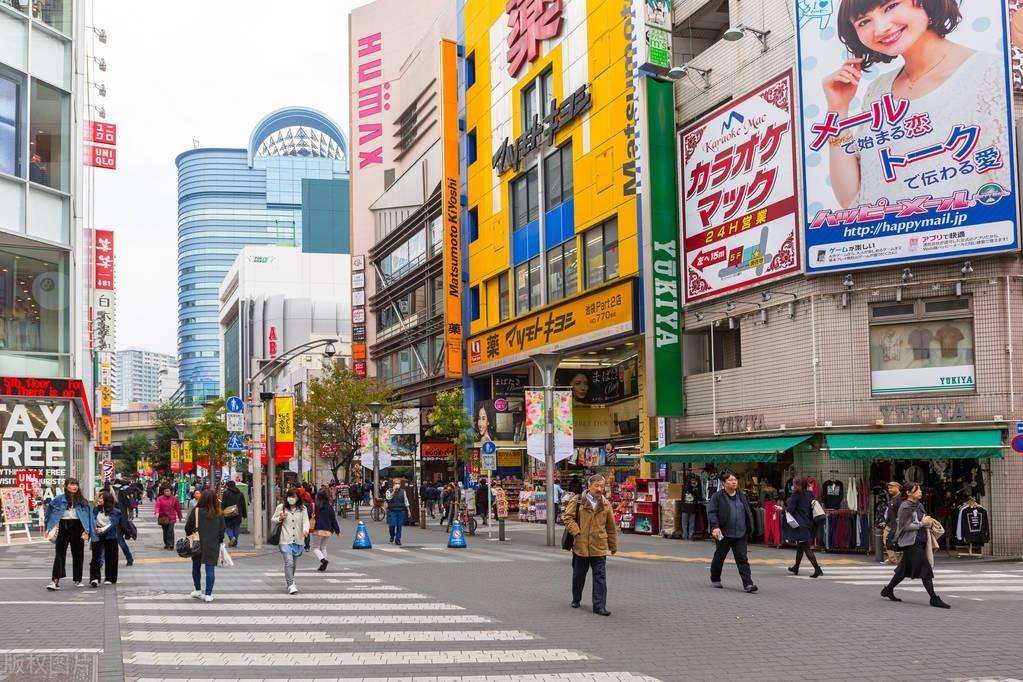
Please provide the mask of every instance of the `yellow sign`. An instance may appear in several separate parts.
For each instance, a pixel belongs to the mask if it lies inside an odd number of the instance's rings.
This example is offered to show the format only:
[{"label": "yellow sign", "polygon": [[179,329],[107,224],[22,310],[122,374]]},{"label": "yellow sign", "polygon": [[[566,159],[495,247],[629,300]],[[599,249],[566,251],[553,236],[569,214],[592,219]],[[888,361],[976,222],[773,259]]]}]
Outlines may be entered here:
[{"label": "yellow sign", "polygon": [[441,40],[441,121],[443,178],[442,185],[442,212],[444,224],[443,257],[443,267],[445,362],[445,377],[459,379],[462,375],[461,259],[460,216],[459,146],[457,84],[457,57],[456,44],[449,40]]},{"label": "yellow sign", "polygon": [[111,408],[112,400],[112,387],[108,385],[100,385],[101,397],[101,408]]},{"label": "yellow sign", "polygon": [[176,472],[180,470],[180,446],[178,441],[171,441],[170,462],[172,472]]},{"label": "yellow sign", "polygon": [[294,454],[294,396],[276,396],[275,401],[275,455],[278,462],[290,459]]},{"label": "yellow sign", "polygon": [[502,468],[517,468],[522,466],[522,455],[521,450],[500,450],[496,453],[497,467]]},{"label": "yellow sign", "polygon": [[100,445],[110,445],[112,442],[112,431],[111,416],[108,414],[103,414],[100,418]]},{"label": "yellow sign", "polygon": [[184,463],[184,467],[186,472],[191,470],[193,461],[192,448],[192,442],[187,440],[182,442],[181,446],[182,450],[182,458]]},{"label": "yellow sign", "polygon": [[581,296],[567,302],[545,308],[484,333],[468,338],[468,373],[473,374],[528,360],[530,355],[536,352],[555,352],[606,339],[615,335],[633,332],[635,328],[634,301],[634,280],[627,280]]}]

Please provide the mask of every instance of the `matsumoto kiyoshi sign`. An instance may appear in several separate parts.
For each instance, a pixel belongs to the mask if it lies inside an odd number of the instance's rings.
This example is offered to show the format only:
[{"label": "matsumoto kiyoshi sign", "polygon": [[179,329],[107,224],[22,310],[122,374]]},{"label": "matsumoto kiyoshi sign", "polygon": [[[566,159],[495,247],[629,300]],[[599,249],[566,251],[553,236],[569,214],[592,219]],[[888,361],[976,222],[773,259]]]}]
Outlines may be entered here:
[{"label": "matsumoto kiyoshi sign", "polygon": [[17,485],[17,480],[29,471],[39,474],[39,483],[44,487],[54,484],[61,485],[68,474],[68,413],[67,404],[4,399],[0,404],[0,428],[2,432],[0,443],[0,486]]},{"label": "matsumoto kiyoshi sign", "polygon": [[[801,89],[806,268],[810,272],[849,269],[1017,249],[1014,142],[1010,92],[1005,0],[971,0],[967,2],[880,2],[853,17],[853,0],[835,0],[823,6],[798,0],[798,70]],[[893,24],[905,27],[882,43],[876,36]]]}]

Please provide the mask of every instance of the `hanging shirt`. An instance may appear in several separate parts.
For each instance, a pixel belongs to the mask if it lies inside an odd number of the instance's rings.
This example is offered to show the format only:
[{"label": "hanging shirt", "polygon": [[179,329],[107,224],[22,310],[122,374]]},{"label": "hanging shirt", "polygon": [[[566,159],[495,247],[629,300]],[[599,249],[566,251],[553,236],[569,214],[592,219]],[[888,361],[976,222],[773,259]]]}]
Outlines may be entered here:
[{"label": "hanging shirt", "polygon": [[923,483],[925,474],[922,468],[916,465],[911,465],[904,470],[903,475],[904,480],[907,482]]},{"label": "hanging shirt", "polygon": [[924,326],[915,330],[909,334],[909,340],[912,350],[914,360],[929,360],[931,355],[930,344],[934,337],[932,332]]},{"label": "hanging shirt", "polygon": [[850,477],[846,498],[846,503],[848,508],[852,510],[857,510],[859,506],[858,492],[856,479]]},{"label": "hanging shirt", "polygon": [[826,509],[839,509],[844,496],[845,486],[840,480],[830,479],[823,483],[822,487],[823,493],[823,504]]}]

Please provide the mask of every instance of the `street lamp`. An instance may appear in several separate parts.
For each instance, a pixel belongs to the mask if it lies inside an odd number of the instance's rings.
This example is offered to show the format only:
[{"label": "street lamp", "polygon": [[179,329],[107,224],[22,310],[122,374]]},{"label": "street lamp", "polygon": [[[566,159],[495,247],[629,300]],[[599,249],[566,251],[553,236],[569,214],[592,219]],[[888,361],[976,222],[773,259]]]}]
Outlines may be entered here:
[{"label": "street lamp", "polygon": [[531,356],[540,372],[544,391],[545,413],[545,432],[544,448],[546,471],[546,478],[545,482],[547,506],[547,546],[555,546],[556,524],[554,498],[555,491],[554,480],[554,465],[553,394],[554,377],[562,355],[555,353],[538,353]]},{"label": "street lamp", "polygon": [[372,432],[373,430],[373,474],[374,488],[372,498],[376,499],[380,488],[379,475],[379,430],[383,407],[383,404],[377,401],[372,401],[367,406],[370,413]]}]

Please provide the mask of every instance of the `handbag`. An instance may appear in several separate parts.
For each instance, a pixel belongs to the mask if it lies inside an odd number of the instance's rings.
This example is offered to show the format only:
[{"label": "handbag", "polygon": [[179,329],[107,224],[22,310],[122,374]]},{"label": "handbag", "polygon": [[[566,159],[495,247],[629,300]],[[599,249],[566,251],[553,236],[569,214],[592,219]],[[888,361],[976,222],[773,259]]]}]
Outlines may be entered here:
[{"label": "handbag", "polygon": [[233,518],[239,514],[238,505],[231,505],[223,509],[223,516],[226,518]]},{"label": "handbag", "polygon": [[786,521],[790,528],[799,528],[799,522],[790,512],[786,511],[785,514]]},{"label": "handbag", "polygon": [[825,510],[819,501],[814,498],[811,503],[811,509],[813,521],[816,523],[821,523],[826,516]]},{"label": "handbag", "polygon": [[[573,551],[575,536],[570,533],[566,525],[562,535],[561,544],[562,549],[566,551]],[[577,496],[576,499],[577,506],[576,511],[576,523],[578,527],[580,523],[581,505],[581,496]]]},{"label": "handbag", "polygon": [[159,525],[170,525],[171,523],[170,517],[164,515],[160,515],[156,518]]},{"label": "handbag", "polygon": [[190,558],[200,556],[202,552],[201,542],[198,530],[198,509],[197,507],[192,511],[195,515],[196,528],[196,532],[178,540],[175,545],[175,549],[178,555],[183,558]]},{"label": "handbag", "polygon": [[276,522],[272,527],[268,540],[268,543],[272,545],[280,545],[281,529],[282,524]]}]

